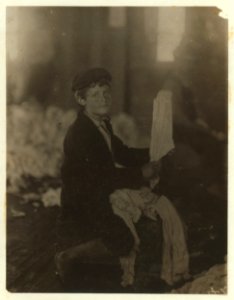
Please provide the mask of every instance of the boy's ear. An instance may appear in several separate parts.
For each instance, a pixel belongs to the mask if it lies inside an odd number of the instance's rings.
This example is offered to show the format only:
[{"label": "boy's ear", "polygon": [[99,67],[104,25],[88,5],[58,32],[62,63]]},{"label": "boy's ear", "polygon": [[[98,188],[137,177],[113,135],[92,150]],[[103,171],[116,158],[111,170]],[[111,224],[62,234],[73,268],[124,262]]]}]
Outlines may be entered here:
[{"label": "boy's ear", "polygon": [[86,100],[81,97],[78,92],[77,90],[75,93],[75,98],[77,103],[82,106],[85,106],[86,102]]}]

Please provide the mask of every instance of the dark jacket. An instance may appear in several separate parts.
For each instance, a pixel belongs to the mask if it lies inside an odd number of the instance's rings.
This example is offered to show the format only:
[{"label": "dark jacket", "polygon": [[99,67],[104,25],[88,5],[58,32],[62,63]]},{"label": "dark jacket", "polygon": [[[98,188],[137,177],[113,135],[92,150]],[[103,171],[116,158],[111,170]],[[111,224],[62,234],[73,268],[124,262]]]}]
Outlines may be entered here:
[{"label": "dark jacket", "polygon": [[[80,112],[76,120],[69,129],[65,138],[64,145],[64,161],[62,167],[62,193],[61,198],[62,216],[65,218],[81,218],[89,214],[91,218],[104,213],[109,206],[109,196],[115,189],[126,188],[138,189],[144,182],[140,166],[149,161],[148,149],[136,149],[130,148],[123,144],[121,140],[113,134],[111,125],[108,121],[106,124],[111,134],[112,150],[111,154],[104,138],[96,126],[87,116]],[[114,162],[121,164],[125,168],[116,168]]]}]

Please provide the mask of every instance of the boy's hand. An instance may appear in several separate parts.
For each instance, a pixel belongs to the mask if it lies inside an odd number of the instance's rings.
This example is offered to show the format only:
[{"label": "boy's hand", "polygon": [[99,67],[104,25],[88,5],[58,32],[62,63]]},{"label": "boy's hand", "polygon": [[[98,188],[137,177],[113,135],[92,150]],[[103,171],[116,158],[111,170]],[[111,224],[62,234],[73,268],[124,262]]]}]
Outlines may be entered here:
[{"label": "boy's hand", "polygon": [[[144,200],[144,207],[146,203],[151,202],[155,197],[155,193],[154,195],[149,187],[144,187],[146,186],[140,188],[140,195]],[[144,208],[145,207],[141,208],[144,209]]]},{"label": "boy's hand", "polygon": [[144,165],[143,164],[142,171],[143,177],[148,180],[152,179],[153,178],[158,176],[159,174],[160,169],[161,165],[161,163],[160,161],[154,162],[156,161],[153,161],[148,163]]},{"label": "boy's hand", "polygon": [[[155,202],[151,202],[153,203],[147,203],[143,211],[143,214],[147,217],[151,219],[156,221],[157,219],[157,215],[158,215]],[[155,198],[157,202],[157,200],[159,198]]]}]

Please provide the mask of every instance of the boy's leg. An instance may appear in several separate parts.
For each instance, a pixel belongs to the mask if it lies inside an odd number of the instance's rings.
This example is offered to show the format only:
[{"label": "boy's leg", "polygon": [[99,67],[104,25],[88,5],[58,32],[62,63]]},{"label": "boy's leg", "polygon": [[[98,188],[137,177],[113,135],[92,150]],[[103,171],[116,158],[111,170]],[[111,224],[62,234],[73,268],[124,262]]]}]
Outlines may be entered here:
[{"label": "boy's leg", "polygon": [[125,287],[133,284],[134,280],[135,269],[136,249],[134,248],[135,244],[135,240],[133,235],[131,231],[122,218],[118,217],[119,216],[113,214],[110,219],[106,219],[106,230],[103,236],[103,241],[107,248],[112,252],[115,257],[119,259],[120,266],[122,270],[122,274],[121,285]]},{"label": "boy's leg", "polygon": [[134,246],[134,238],[130,230],[125,223],[121,218],[115,215],[110,210],[110,214],[106,216],[104,220],[102,220],[101,225],[101,235],[103,242],[108,249],[112,252],[114,256],[119,257],[128,255]]},{"label": "boy's leg", "polygon": [[111,261],[112,263],[114,262],[112,253],[108,250],[100,239],[96,239],[74,246],[57,253],[55,256],[55,261],[57,272],[60,276],[63,279],[73,266],[81,263],[84,264],[88,264],[92,263],[99,264],[97,263],[103,264]]},{"label": "boy's leg", "polygon": [[75,261],[77,263],[81,262],[84,263],[88,261],[99,262],[109,260],[110,256],[115,259],[129,254],[134,244],[134,239],[129,229],[121,218],[113,214],[110,206],[110,209],[103,209],[101,213],[92,218],[92,220],[89,219],[89,224],[83,224],[84,227],[89,226],[90,235],[94,238],[88,242],[81,243],[76,235],[70,234],[76,230],[73,223],[69,231],[65,231],[65,237],[69,237],[69,241],[72,238],[78,242],[78,244],[74,243],[67,244],[67,247],[58,247],[55,261],[58,273],[64,273],[61,269],[67,269],[66,267],[70,265]]}]

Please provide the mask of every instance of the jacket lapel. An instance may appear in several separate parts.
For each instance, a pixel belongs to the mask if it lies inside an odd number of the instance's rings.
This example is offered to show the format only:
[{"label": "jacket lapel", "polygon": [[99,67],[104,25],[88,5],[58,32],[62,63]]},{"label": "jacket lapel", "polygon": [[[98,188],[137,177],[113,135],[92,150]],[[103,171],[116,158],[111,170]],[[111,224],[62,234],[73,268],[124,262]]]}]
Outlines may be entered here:
[{"label": "jacket lapel", "polygon": [[[80,112],[78,116],[78,119],[85,131],[86,131],[85,134],[89,135],[89,137],[92,141],[93,144],[97,146],[98,145],[107,153],[112,157],[112,154],[102,134],[97,127],[90,118],[83,113]],[[110,129],[107,126],[108,130]],[[112,131],[111,129],[110,134]],[[111,135],[112,137],[112,134]]]}]

